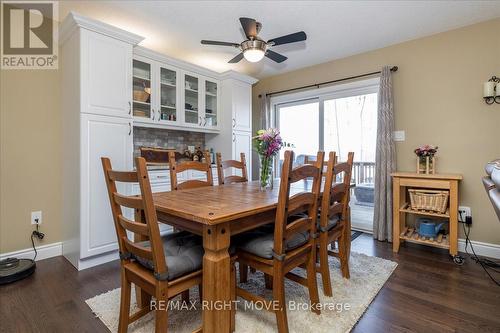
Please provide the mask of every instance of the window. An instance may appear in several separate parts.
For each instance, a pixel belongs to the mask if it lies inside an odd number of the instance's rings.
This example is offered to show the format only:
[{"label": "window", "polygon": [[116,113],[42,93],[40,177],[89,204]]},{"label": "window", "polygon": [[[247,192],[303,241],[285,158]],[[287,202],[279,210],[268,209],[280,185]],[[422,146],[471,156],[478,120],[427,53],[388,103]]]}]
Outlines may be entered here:
[{"label": "window", "polygon": [[[374,180],[377,124],[377,101],[378,79],[338,86],[319,89],[307,92],[273,98],[271,102],[275,111],[275,126],[279,128],[284,141],[294,145],[295,165],[303,164],[305,156],[315,157],[318,150],[323,150],[327,153],[335,150],[340,161],[346,161],[348,152],[354,152],[354,163],[352,179],[356,186],[352,194],[351,205],[352,223],[354,227],[370,231],[372,227],[373,215]],[[276,175],[280,174],[284,150],[282,150],[276,168]]]}]

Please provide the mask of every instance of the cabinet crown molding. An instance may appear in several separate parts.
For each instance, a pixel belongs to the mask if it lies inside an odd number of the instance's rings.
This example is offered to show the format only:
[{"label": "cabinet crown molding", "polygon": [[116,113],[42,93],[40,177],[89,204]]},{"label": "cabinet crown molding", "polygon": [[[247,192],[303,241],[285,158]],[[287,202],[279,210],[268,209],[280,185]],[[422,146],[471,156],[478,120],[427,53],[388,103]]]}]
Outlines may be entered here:
[{"label": "cabinet crown molding", "polygon": [[258,82],[259,80],[253,77],[237,72],[233,70],[229,70],[218,75],[220,80],[232,79],[244,82],[245,83],[252,85]]},{"label": "cabinet crown molding", "polygon": [[81,28],[96,32],[131,44],[136,45],[146,38],[108,24],[81,15],[71,10],[64,20],[60,25],[59,34],[59,43],[62,44],[75,32],[77,28]]}]

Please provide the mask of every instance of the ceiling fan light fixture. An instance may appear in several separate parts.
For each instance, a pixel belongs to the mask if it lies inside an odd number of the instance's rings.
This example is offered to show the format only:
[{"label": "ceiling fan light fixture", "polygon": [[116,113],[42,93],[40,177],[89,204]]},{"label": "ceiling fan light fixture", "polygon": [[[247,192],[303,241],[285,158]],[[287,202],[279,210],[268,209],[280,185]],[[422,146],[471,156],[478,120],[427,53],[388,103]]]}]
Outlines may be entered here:
[{"label": "ceiling fan light fixture", "polygon": [[255,48],[251,49],[248,49],[243,52],[244,58],[248,61],[254,63],[259,61],[262,60],[265,54],[265,53],[263,50]]},{"label": "ceiling fan light fixture", "polygon": [[263,41],[259,39],[255,39],[251,40],[248,40],[242,43],[241,46],[242,51],[245,59],[250,62],[257,62],[263,59],[264,56],[267,48],[267,44]]}]

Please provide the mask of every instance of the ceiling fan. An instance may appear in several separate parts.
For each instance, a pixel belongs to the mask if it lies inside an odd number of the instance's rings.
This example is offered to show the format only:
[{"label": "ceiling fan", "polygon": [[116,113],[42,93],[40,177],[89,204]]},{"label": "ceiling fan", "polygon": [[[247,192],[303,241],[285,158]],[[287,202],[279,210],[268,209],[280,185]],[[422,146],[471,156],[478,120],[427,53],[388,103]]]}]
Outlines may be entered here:
[{"label": "ceiling fan", "polygon": [[262,28],[262,24],[251,18],[241,17],[240,22],[246,35],[247,39],[240,44],[236,43],[207,40],[202,40],[200,44],[209,45],[230,46],[242,50],[239,54],[229,61],[229,63],[237,63],[244,58],[250,62],[258,62],[265,56],[278,63],[285,61],[288,58],[269,49],[271,48],[280,45],[307,40],[306,32],[302,31],[268,40],[267,42],[258,37],[258,34]]}]

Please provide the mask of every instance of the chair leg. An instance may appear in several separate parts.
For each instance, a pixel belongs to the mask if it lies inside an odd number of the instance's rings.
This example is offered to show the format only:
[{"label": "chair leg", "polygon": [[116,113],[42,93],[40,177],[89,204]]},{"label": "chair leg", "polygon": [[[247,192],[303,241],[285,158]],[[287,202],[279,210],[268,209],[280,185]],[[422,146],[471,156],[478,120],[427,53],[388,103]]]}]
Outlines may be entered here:
[{"label": "chair leg", "polygon": [[248,267],[246,264],[242,264],[240,261],[239,266],[239,271],[240,279],[239,277],[240,283],[246,283],[248,278]]},{"label": "chair leg", "polygon": [[200,304],[202,304],[203,300],[203,292],[202,283],[201,283],[198,285],[199,297]]},{"label": "chair leg", "polygon": [[318,306],[319,302],[319,297],[317,284],[316,273],[316,265],[315,261],[316,253],[315,246],[313,246],[307,262],[307,282],[309,294],[311,305],[311,311],[319,315],[320,314],[320,310]]},{"label": "chair leg", "polygon": [[325,234],[321,234],[319,239],[320,247],[319,245],[320,268],[320,272],[322,277],[323,287],[323,291],[326,296],[331,297],[333,296],[332,292],[332,288],[329,268],[328,255],[328,244],[326,239],[327,235]]},{"label": "chair leg", "polygon": [[235,304],[236,298],[236,268],[234,263],[231,263],[231,275],[230,279],[231,297],[231,311],[230,318],[231,316],[230,327],[230,332],[234,332],[235,330],[235,323],[236,307],[235,309],[236,303]]},{"label": "chair leg", "polygon": [[162,301],[160,304],[164,302],[165,306],[158,307],[155,311],[155,333],[166,333],[168,329],[168,300],[166,291],[162,289],[158,288],[159,289],[157,292],[156,297],[157,301]]},{"label": "chair leg", "polygon": [[124,271],[122,268],[121,275],[121,290],[120,311],[119,318],[118,333],[126,333],[128,329],[129,320],[130,312],[131,290],[131,283],[127,279]]},{"label": "chair leg", "polygon": [[351,245],[347,243],[346,236],[344,233],[339,239],[339,257],[341,268],[342,275],[343,277],[348,279],[350,278],[349,265],[349,258],[348,247]]},{"label": "chair leg", "polygon": [[182,301],[188,303],[189,303],[190,295],[189,289],[188,289],[182,292]]},{"label": "chair leg", "polygon": [[[287,307],[285,298],[284,279],[283,267],[276,267],[276,264],[275,264],[273,280],[273,301],[277,303],[278,309],[275,313],[277,322],[278,330],[279,333],[288,333],[287,311]],[[277,265],[282,266],[281,263]]]},{"label": "chair leg", "polygon": [[272,276],[268,274],[264,274],[265,286],[265,288],[270,290],[273,289],[273,278]]},{"label": "chair leg", "polygon": [[256,273],[256,269],[252,267],[250,267],[250,272],[254,274]]}]

